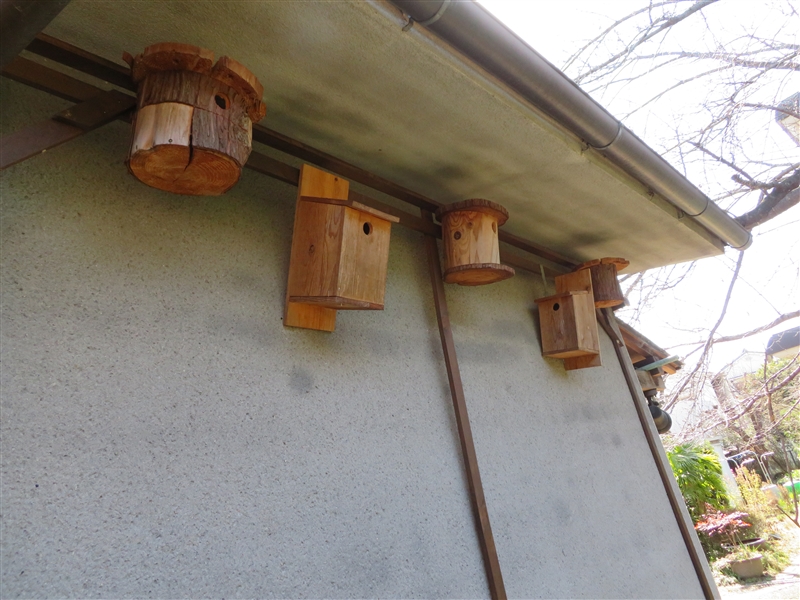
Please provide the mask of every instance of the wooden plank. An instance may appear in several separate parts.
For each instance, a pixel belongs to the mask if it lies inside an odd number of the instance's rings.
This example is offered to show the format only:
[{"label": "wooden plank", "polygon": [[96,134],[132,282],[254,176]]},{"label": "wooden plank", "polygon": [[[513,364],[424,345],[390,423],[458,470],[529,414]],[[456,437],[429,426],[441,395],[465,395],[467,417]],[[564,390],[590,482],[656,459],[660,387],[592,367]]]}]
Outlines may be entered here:
[{"label": "wooden plank", "polygon": [[559,294],[575,291],[584,291],[593,295],[592,280],[589,270],[583,270],[575,272],[562,274],[555,278],[556,293]]},{"label": "wooden plank", "polygon": [[328,204],[333,204],[351,208],[359,211],[366,212],[380,219],[391,222],[398,223],[400,219],[388,213],[376,209],[366,204],[357,201],[350,197],[343,199],[325,198],[309,196],[303,196],[302,200],[310,202],[314,202]]},{"label": "wooden plank", "polygon": [[681,493],[671,469],[634,369],[626,350],[624,342],[614,314],[611,308],[597,309],[598,320],[612,342],[646,439],[677,523],[681,532],[686,547],[705,597],[708,600],[719,598],[719,593],[710,570]]},{"label": "wooden plank", "polygon": [[[17,58],[2,71],[2,75],[35,88],[72,101],[85,100],[104,90],[80,81],[27,59]],[[399,218],[400,225],[427,235],[434,235],[441,239],[441,226],[431,221],[427,221],[357,192],[351,191],[349,197],[357,201]],[[257,152],[252,152],[245,167],[289,184],[298,185],[299,170],[282,162]],[[542,267],[550,277],[570,269],[542,257],[541,254],[534,254],[535,258],[521,255],[501,246],[500,257],[502,262],[516,268],[523,269],[538,275]],[[92,69],[82,68],[83,61],[74,61],[73,67],[93,75],[95,70],[101,74],[96,75],[109,81],[113,79],[105,66],[92,63]],[[517,247],[527,252],[520,238],[516,238]],[[391,192],[392,186],[387,184],[387,194],[403,200]],[[120,119],[130,120],[127,114]],[[500,239],[503,240],[504,232],[500,231]],[[380,186],[373,186],[374,189],[380,190]]]},{"label": "wooden plank", "polygon": [[0,138],[0,171],[78,137],[84,134],[85,130],[49,119]]},{"label": "wooden plank", "polygon": [[[469,493],[491,596],[494,600],[507,598],[484,495],[462,382],[460,374],[448,311],[436,238],[426,235],[425,240],[438,325],[461,447],[466,470]],[[432,222],[432,214],[422,210],[423,218]]]},{"label": "wooden plank", "polygon": [[105,90],[83,82],[45,66],[24,58],[17,57],[2,69],[2,75],[8,78],[70,101],[76,102],[85,101]]},{"label": "wooden plank", "polygon": [[28,51],[52,60],[93,76],[117,86],[132,91],[136,91],[136,86],[131,77],[129,68],[124,65],[113,62],[46,34],[40,33],[27,47]]},{"label": "wooden plank", "polygon": [[[418,193],[275,131],[254,123],[253,134],[254,140],[338,174],[420,208],[435,212],[441,204]],[[41,35],[27,48],[32,52],[42,55],[79,70],[131,90],[135,89],[129,74],[122,75],[127,71],[124,67],[49,36]],[[570,270],[579,262],[533,242],[501,230],[498,240]],[[504,260],[511,266],[522,266]]]},{"label": "wooden plank", "polygon": [[342,231],[342,242],[338,278],[339,295],[359,301],[365,301],[381,309],[384,305],[391,227],[391,222],[347,206],[344,210],[344,221]]},{"label": "wooden plank", "polygon": [[[302,200],[303,196],[325,197],[347,199],[349,190],[349,181],[304,164],[300,170],[299,182],[284,314],[284,326],[298,327],[332,332],[335,328],[336,310],[317,304],[305,304],[290,301],[292,297],[338,296],[335,279],[338,274],[338,265],[341,236],[342,219],[338,216],[343,210],[333,205],[306,202]],[[318,226],[326,232],[321,242],[315,232]],[[325,265],[325,269],[315,269],[316,265]],[[320,276],[331,278],[324,281],[318,280]]]},{"label": "wooden plank", "polygon": [[593,303],[590,295],[584,289],[542,298],[536,300],[539,310],[540,329],[542,341],[543,355],[552,358],[573,358],[589,354],[594,355],[599,352],[599,343]]},{"label": "wooden plank", "polygon": [[129,95],[113,90],[97,95],[54,116],[55,120],[89,131],[115,120],[124,113],[133,110],[136,105],[136,99]]},{"label": "wooden plank", "polygon": [[568,371],[602,366],[601,355],[599,354],[576,357],[563,358],[564,368]]},{"label": "wooden plank", "polygon": [[30,126],[0,138],[0,171],[78,137],[119,117],[133,108],[136,99],[118,92],[102,92],[86,101],[59,113],[52,118]]}]

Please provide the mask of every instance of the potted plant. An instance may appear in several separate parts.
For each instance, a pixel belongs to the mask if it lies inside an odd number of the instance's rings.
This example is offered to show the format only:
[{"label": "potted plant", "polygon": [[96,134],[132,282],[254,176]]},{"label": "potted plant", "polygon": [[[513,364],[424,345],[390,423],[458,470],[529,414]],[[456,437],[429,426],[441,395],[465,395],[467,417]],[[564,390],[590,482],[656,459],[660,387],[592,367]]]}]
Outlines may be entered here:
[{"label": "potted plant", "polygon": [[762,555],[745,546],[739,546],[730,556],[729,566],[736,576],[742,579],[761,577],[764,569]]},{"label": "potted plant", "polygon": [[726,538],[730,546],[738,548],[730,556],[730,568],[740,578],[747,578],[760,577],[763,573],[763,556],[755,551],[750,547],[743,545],[740,540],[740,535],[743,530],[752,526],[744,520],[748,513],[737,511],[727,513],[715,509],[707,504],[705,513],[695,525],[696,530],[707,535],[711,538],[716,537]]}]

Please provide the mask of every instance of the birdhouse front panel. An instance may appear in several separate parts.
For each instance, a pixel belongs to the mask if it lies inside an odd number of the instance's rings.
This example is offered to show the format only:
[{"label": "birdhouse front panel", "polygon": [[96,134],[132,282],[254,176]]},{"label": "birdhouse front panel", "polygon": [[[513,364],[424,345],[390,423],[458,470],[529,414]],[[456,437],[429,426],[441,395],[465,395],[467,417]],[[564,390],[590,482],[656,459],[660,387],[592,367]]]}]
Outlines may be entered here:
[{"label": "birdhouse front panel", "polygon": [[288,286],[288,294],[291,301],[304,303],[325,305],[331,302],[340,295],[338,285],[344,215],[344,207],[331,204],[302,201],[297,203],[295,220],[297,224],[293,235]]},{"label": "birdhouse front panel", "polygon": [[349,198],[349,182],[336,176],[304,164],[301,169],[287,288],[287,298],[284,325],[331,331],[335,328],[335,311],[343,309],[358,310],[383,310],[384,302],[391,223],[400,219]]},{"label": "birdhouse front panel", "polygon": [[[366,307],[352,306],[352,308],[368,308],[383,309],[391,228],[391,223],[371,213],[345,207],[338,281],[337,295],[353,301],[367,303]],[[350,306],[341,306],[341,308],[350,308]]]},{"label": "birdhouse front panel", "polygon": [[442,237],[444,244],[445,269],[443,274],[444,282],[465,285],[482,285],[506,279],[514,275],[514,269],[500,263],[499,240],[499,227],[505,223],[509,213],[501,206],[486,199],[470,199],[438,208],[436,215],[442,223]]},{"label": "birdhouse front panel", "polygon": [[599,339],[592,295],[585,291],[578,291],[559,294],[538,300],[543,351],[543,355],[552,358],[570,358],[599,353]]},{"label": "birdhouse front panel", "polygon": [[448,234],[444,239],[446,259],[448,265],[495,263],[500,263],[498,234],[497,230],[497,219],[491,214],[465,210],[446,214]]}]

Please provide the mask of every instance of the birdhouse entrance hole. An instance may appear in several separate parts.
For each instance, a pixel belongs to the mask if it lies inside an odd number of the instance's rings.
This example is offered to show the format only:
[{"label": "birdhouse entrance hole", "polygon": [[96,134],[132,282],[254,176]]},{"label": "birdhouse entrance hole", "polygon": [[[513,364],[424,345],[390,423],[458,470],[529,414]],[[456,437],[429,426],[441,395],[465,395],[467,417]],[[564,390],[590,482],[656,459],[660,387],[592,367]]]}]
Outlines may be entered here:
[{"label": "birdhouse entrance hole", "polygon": [[262,119],[266,109],[262,101],[263,87],[252,73],[233,59],[223,56],[214,64],[214,54],[209,50],[184,44],[162,43],[149,46],[135,58],[126,53],[124,58],[131,65],[132,79],[138,84],[137,109],[133,126],[133,137],[127,163],[129,170],[137,179],[150,186],[175,193],[194,195],[219,195],[231,188],[238,180],[251,151],[252,143],[252,123]]},{"label": "birdhouse entrance hole", "polygon": [[284,325],[329,331],[334,331],[336,310],[383,310],[391,224],[400,220],[395,217],[349,199],[349,184],[346,180],[304,164],[301,171],[290,262]]},{"label": "birdhouse entrance hole", "polygon": [[501,264],[499,254],[498,227],[505,223],[508,217],[507,211],[500,205],[484,199],[472,199],[441,207],[435,215],[442,222],[445,261],[444,282],[465,285],[482,285],[506,279],[514,275],[513,268]]}]

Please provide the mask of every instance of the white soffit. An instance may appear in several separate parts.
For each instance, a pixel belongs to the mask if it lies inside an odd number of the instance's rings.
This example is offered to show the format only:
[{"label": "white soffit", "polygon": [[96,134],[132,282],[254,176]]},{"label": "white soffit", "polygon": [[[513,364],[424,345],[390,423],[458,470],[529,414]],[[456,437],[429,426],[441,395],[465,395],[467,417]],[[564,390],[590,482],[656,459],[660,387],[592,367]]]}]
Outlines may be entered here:
[{"label": "white soffit", "polygon": [[404,33],[401,13],[384,2],[315,2],[124,1],[104,2],[73,0],[45,32],[118,63],[124,50],[136,54],[149,44],[166,41],[189,43],[231,56],[253,71],[264,85],[267,115],[262,124],[443,203],[481,196],[506,206],[511,216],[505,229],[580,261],[606,256],[623,256],[632,262],[629,272],[721,253],[718,243],[676,218],[678,212],[659,199],[649,198],[642,187],[600,159],[583,153],[579,140],[535,112],[487,75],[442,46],[419,25]]}]

